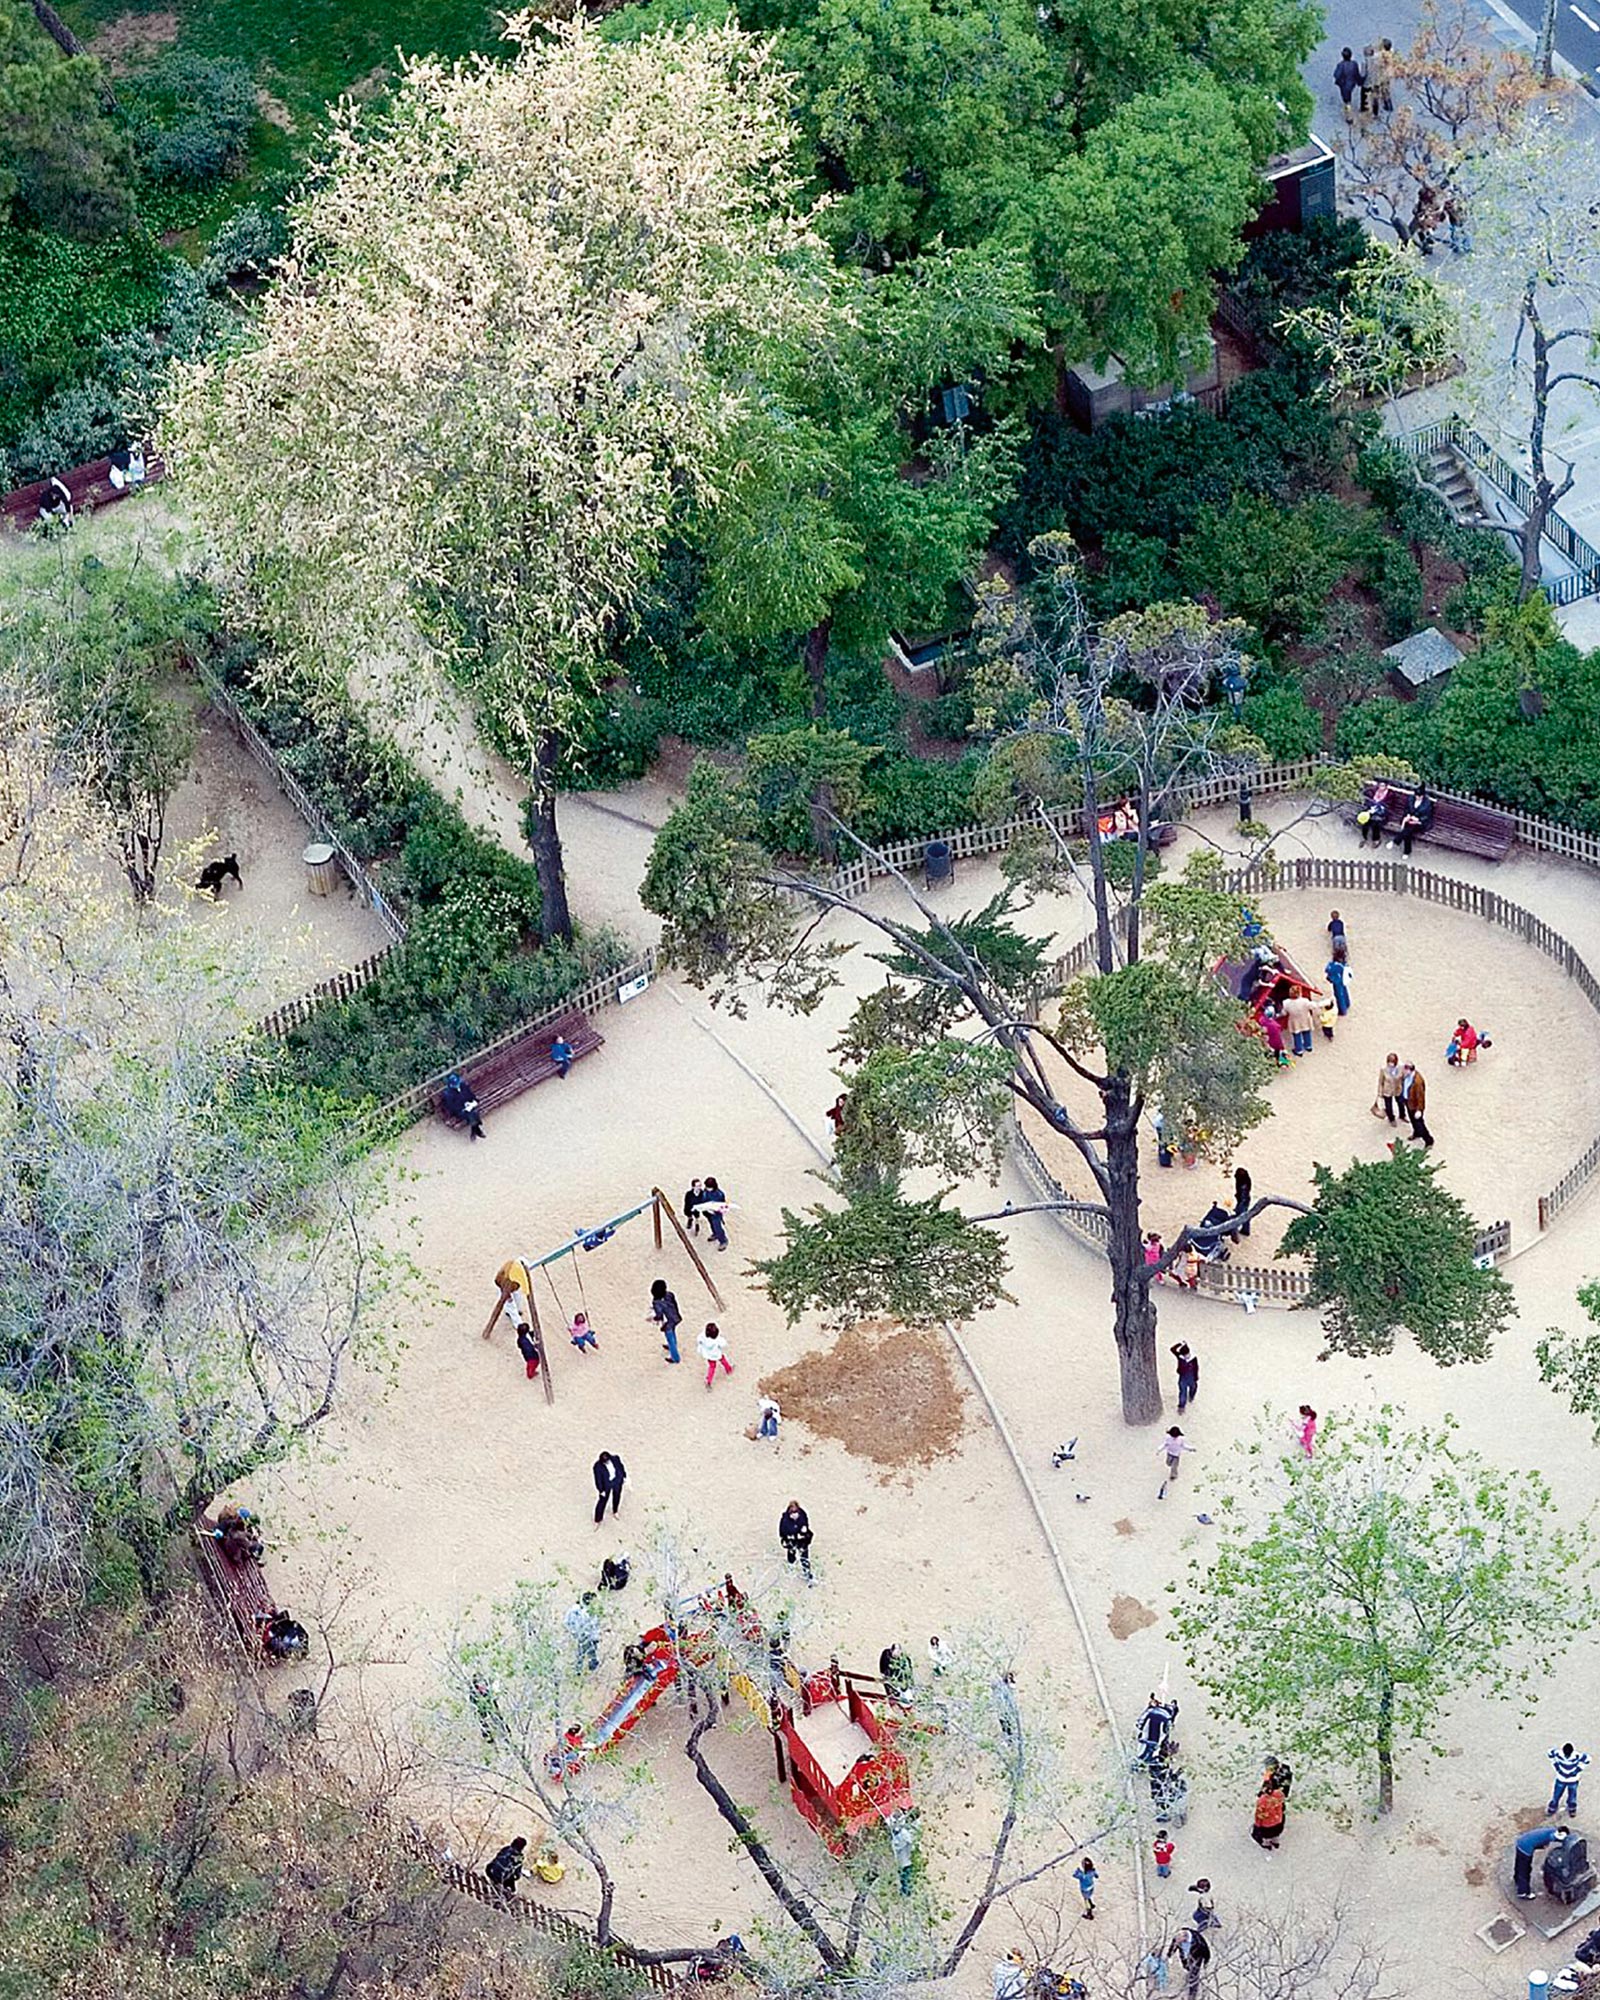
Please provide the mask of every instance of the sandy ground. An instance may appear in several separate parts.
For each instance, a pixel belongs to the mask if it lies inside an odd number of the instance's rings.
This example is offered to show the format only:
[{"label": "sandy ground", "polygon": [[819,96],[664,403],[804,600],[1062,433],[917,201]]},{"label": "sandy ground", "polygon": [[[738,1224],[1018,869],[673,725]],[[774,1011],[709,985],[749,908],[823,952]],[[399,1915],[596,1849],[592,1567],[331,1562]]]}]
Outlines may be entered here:
[{"label": "sandy ground", "polygon": [[[1318,1029],[1312,1054],[1275,1073],[1270,1089],[1274,1116],[1247,1136],[1237,1158],[1251,1173],[1255,1193],[1312,1199],[1311,1167],[1379,1157],[1397,1129],[1371,1115],[1378,1069],[1390,1051],[1416,1063],[1428,1084],[1427,1120],[1444,1180],[1482,1224],[1509,1218],[1517,1246],[1537,1234],[1537,1201],[1600,1129],[1600,1017],[1556,963],[1534,948],[1467,916],[1419,901],[1339,892],[1351,950],[1350,1008],[1329,1043]],[[1228,1166],[1158,1169],[1153,1131],[1143,1151],[1142,1180],[1148,1224],[1169,1241],[1184,1222],[1197,1222],[1214,1197],[1234,1198]],[[1271,933],[1310,978],[1320,978],[1327,959],[1328,892],[1306,890],[1259,899]],[[1089,1176],[1077,1152],[1035,1114],[1024,1114],[1029,1135],[1069,1193],[1094,1198]],[[1475,1065],[1452,1070],[1443,1058],[1454,1024],[1464,1011],[1495,1044]],[[1291,1216],[1281,1209],[1261,1215],[1237,1261],[1268,1264]],[[1069,1105],[1087,1094],[1059,1064],[1059,1088]],[[1552,1052],[1559,1064],[1559,1088],[1550,1087]]]},{"label": "sandy ground", "polygon": [[243,937],[264,954],[255,999],[264,1012],[304,992],[332,974],[353,967],[388,944],[388,935],[372,911],[353,897],[341,874],[335,892],[325,897],[310,895],[302,857],[311,834],[283,793],[241,745],[225,721],[209,708],[200,710],[194,767],[172,799],[166,824],[169,854],[198,843],[205,860],[237,852],[244,884],[242,891],[229,878],[216,904],[204,899],[192,907],[206,922]]}]

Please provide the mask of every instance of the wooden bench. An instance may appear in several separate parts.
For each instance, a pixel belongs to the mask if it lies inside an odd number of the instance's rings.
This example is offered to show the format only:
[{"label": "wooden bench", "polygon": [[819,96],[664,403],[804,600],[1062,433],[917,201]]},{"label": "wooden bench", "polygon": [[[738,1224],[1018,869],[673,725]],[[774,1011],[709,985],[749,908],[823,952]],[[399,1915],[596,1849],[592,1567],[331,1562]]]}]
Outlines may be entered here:
[{"label": "wooden bench", "polygon": [[[151,453],[146,458],[146,477],[140,484],[117,487],[110,480],[111,460],[108,456],[73,469],[60,477],[71,495],[74,514],[110,505],[161,480],[165,474],[164,460]],[[39,524],[39,508],[50,492],[49,478],[13,490],[0,498],[0,522],[17,532],[27,532]]]},{"label": "wooden bench", "polygon": [[[574,1063],[604,1046],[604,1037],[579,1013],[574,1012],[551,1024],[538,1027],[493,1053],[461,1074],[477,1099],[481,1114],[486,1114],[503,1106],[525,1091],[559,1074],[550,1052],[555,1041],[563,1037],[570,1046]],[[441,1097],[434,1098],[434,1108],[445,1121],[461,1129],[465,1122],[445,1110]]]},{"label": "wooden bench", "polygon": [[231,1618],[247,1653],[254,1657],[265,1657],[264,1634],[278,1610],[267,1585],[261,1562],[249,1554],[236,1561],[224,1554],[217,1533],[217,1524],[202,1516],[195,1521],[193,1531],[200,1564],[206,1580]]},{"label": "wooden bench", "polygon": [[[1414,841],[1425,841],[1440,847],[1498,862],[1505,858],[1515,839],[1515,821],[1511,814],[1489,806],[1434,795],[1434,817],[1427,829],[1413,834]],[[1364,787],[1364,803],[1370,804],[1378,788],[1375,780]],[[1350,807],[1345,816],[1353,826],[1358,807]]]}]

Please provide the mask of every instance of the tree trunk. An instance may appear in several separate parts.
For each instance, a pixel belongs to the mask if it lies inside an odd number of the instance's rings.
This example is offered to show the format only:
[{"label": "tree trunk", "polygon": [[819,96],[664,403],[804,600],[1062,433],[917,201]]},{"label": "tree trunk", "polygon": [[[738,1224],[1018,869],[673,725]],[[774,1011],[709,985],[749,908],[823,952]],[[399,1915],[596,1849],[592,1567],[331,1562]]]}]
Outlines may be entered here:
[{"label": "tree trunk", "polygon": [[541,890],[540,936],[546,941],[572,939],[572,923],[567,897],[561,841],[556,818],[556,773],[558,746],[556,738],[548,732],[540,737],[535,752],[531,787],[528,835]]},{"label": "tree trunk", "polygon": [[1378,1812],[1385,1815],[1392,1811],[1394,1786],[1393,1747],[1394,1695],[1392,1685],[1385,1684],[1380,1695],[1377,1723],[1377,1750],[1379,1777]]},{"label": "tree trunk", "polygon": [[811,714],[813,720],[820,719],[825,712],[826,702],[826,666],[831,639],[832,613],[819,621],[806,635],[803,651],[804,668],[811,685]]},{"label": "tree trunk", "polygon": [[1106,1117],[1105,1161],[1109,1179],[1110,1240],[1108,1248],[1111,1268],[1115,1339],[1119,1363],[1124,1421],[1132,1427],[1156,1423],[1164,1412],[1157,1363],[1155,1306],[1144,1262],[1138,1183],[1138,1130],[1126,1080],[1118,1077],[1104,1094]]}]

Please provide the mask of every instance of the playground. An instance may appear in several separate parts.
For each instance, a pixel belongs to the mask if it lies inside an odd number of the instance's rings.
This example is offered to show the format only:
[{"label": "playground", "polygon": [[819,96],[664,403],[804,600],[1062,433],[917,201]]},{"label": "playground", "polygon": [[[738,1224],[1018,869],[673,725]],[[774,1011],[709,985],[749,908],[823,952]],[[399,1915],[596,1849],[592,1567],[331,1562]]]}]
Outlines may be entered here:
[{"label": "playground", "polygon": [[[1539,1464],[1571,1505],[1592,1492],[1593,1443],[1539,1382],[1530,1347],[1591,1273],[1582,1205],[1540,1237],[1532,1203],[1600,1130],[1599,1018],[1551,960],[1463,913],[1410,900],[1282,893],[1262,906],[1292,955],[1320,969],[1327,906],[1337,903],[1349,927],[1352,1007],[1334,1040],[1272,1080],[1274,1115],[1244,1150],[1258,1190],[1302,1191],[1311,1160],[1369,1156],[1391,1136],[1371,1115],[1376,1059],[1393,1046],[1424,1069],[1444,1174],[1480,1218],[1511,1220],[1520,1318],[1487,1365],[1442,1372],[1406,1348],[1377,1362],[1321,1362],[1315,1321],[1174,1292],[1162,1296],[1161,1343],[1189,1339],[1204,1357],[1183,1505],[1158,1505],[1156,1437],[1120,1423],[1104,1263],[1046,1214],[1009,1224],[1014,1304],[982,1316],[948,1352],[958,1416],[929,1453],[909,1431],[894,1463],[875,1455],[874,1413],[904,1394],[889,1339],[852,1339],[831,1381],[836,1333],[811,1321],[790,1328],[745,1272],[776,1245],[781,1208],[803,1205],[826,1154],[831,1045],[854,992],[878,976],[862,952],[845,960],[846,989],[805,1021],[760,1011],[731,1021],[668,979],[604,1016],[603,1053],[504,1109],[478,1144],[432,1120],[395,1142],[411,1180],[394,1226],[441,1293],[405,1328],[395,1388],[359,1379],[310,1463],[284,1476],[263,1503],[297,1533],[276,1558],[286,1599],[307,1606],[331,1561],[353,1576],[373,1640],[361,1704],[399,1731],[421,1726],[450,1637],[521,1578],[561,1573],[586,1589],[607,1553],[642,1554],[657,1523],[710,1580],[730,1572],[765,1620],[792,1608],[789,1653],[805,1669],[870,1668],[894,1640],[923,1668],[928,1635],[1000,1627],[1019,1636],[1018,1701],[1048,1708],[1076,1785],[1061,1814],[1077,1839],[1105,1825],[1119,1795],[1120,1765],[1088,1661],[1091,1648],[1123,1729],[1166,1673],[1182,1699],[1193,1794],[1172,1880],[1147,1883],[1149,1932],[1171,1932],[1200,1873],[1236,1908],[1281,1898],[1288,1874],[1309,1910],[1337,1897],[1389,1954],[1399,1991],[1429,1978],[1519,1979],[1527,1946],[1493,1962],[1474,1933],[1501,1909],[1496,1871],[1547,1780],[1546,1747],[1587,1727],[1597,1656],[1586,1638],[1550,1670],[1529,1726],[1508,1706],[1464,1702],[1431,1769],[1410,1768],[1389,1825],[1294,1808],[1282,1856],[1265,1861],[1249,1838],[1250,1775],[1223,1758],[1162,1618],[1167,1583],[1204,1544],[1208,1484],[1266,1407],[1359,1410],[1390,1399],[1424,1424],[1454,1413],[1467,1443],[1505,1464]],[[692,1777],[670,1693],[638,1718],[623,1754],[642,1769],[616,1921],[637,1942],[748,1927],[775,1908]],[[770,1736],[735,1702],[710,1754],[783,1859],[813,1881],[826,1855],[776,1776]],[[1600,965],[1600,909],[1587,871],[1519,851],[1498,868],[1445,856],[1431,865],[1534,908]],[[572,812],[573,874],[614,908],[641,867],[658,798],[642,787],[613,804],[636,821]],[[917,1776],[940,1893],[954,1900],[985,1863],[992,1804]],[[727,1253],[695,1240],[727,1310],[717,1310],[669,1225],[656,1252],[648,1196],[712,1173],[729,1193]],[[579,1242],[534,1281],[554,1400],[527,1377],[505,1318],[480,1339],[503,1264]],[[661,1605],[635,1584],[604,1606],[591,1721],[627,1686],[623,1652],[660,1620]],[[1155,1168],[1146,1172],[1154,1228],[1194,1219],[1212,1197],[1216,1171]],[[1128,1840],[1100,1845],[1102,1919],[1132,1935],[1139,1901]],[[508,1831],[508,1808],[443,1799],[458,1852],[486,1852]],[[813,1591],[782,1560],[776,1522],[797,1497],[815,1529]],[[621,1516],[595,1529],[590,1464],[605,1449],[628,1465]],[[670,1367],[647,1312],[658,1274],[682,1304],[684,1365]],[[1485,1026],[1496,1044],[1471,1071],[1447,1070],[1443,1044],[1460,1013]],[[976,1995],[1015,1930],[998,1911],[957,1986]],[[733,1369],[708,1389],[692,1343],[706,1317],[721,1324]],[[1027,919],[1067,947],[1083,932],[1082,906],[1053,897]],[[759,1387],[780,1381],[781,1441],[751,1440]],[[951,899],[973,907],[998,885],[992,866],[964,863]],[[1350,836],[1328,824],[1297,829],[1289,850],[1341,855]],[[789,1385],[815,1377],[827,1435],[799,1421]],[[962,1189],[969,1207],[1030,1198],[1009,1166],[999,1189]],[[564,1329],[579,1308],[597,1329],[598,1352],[574,1350]],[[581,1238],[640,1201],[646,1207],[590,1252]],[[581,1908],[592,1887],[574,1862],[560,1900]],[[1076,1458],[1053,1470],[1052,1448],[1076,1435]],[[1258,1227],[1250,1261],[1267,1262],[1274,1236]]]}]

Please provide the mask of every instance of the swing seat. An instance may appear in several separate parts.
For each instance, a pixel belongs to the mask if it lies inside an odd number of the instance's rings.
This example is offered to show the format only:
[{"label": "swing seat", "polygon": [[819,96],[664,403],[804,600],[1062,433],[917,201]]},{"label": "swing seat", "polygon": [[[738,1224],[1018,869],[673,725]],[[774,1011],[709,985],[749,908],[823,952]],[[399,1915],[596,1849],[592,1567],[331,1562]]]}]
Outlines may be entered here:
[{"label": "swing seat", "polygon": [[[558,1075],[559,1067],[549,1054],[555,1041],[564,1038],[572,1050],[573,1064],[603,1047],[605,1038],[579,1013],[572,1012],[555,1021],[534,1026],[479,1061],[462,1067],[462,1077],[477,1098],[481,1115],[499,1109],[529,1089]],[[447,1123],[459,1127],[465,1122],[446,1111],[440,1097],[434,1098],[434,1108]]]}]

